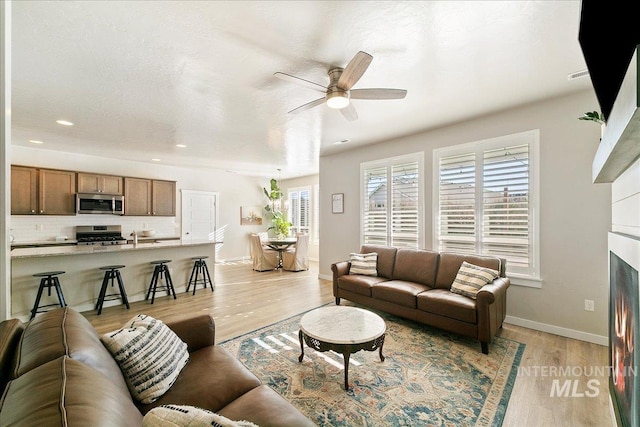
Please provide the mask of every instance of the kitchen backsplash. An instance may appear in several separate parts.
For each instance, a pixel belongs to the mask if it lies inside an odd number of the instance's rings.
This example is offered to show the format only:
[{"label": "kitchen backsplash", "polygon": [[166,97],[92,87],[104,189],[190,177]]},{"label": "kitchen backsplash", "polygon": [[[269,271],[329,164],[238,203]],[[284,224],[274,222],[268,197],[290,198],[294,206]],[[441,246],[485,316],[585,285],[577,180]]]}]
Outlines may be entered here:
[{"label": "kitchen backsplash", "polygon": [[81,225],[85,226],[92,225],[122,225],[122,236],[128,239],[133,231],[154,230],[157,237],[180,237],[180,226],[176,222],[175,217],[134,217],[94,214],[72,216],[34,215],[11,215],[10,233],[14,236],[14,242],[54,241],[58,236],[65,236],[71,240],[75,240],[75,227]]}]

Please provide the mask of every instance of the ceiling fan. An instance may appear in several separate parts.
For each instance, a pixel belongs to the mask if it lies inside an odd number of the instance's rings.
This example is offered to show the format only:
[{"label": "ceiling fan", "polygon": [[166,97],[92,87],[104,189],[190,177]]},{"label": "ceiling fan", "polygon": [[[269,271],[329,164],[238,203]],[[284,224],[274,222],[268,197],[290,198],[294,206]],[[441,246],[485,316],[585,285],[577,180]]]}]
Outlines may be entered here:
[{"label": "ceiling fan", "polygon": [[328,108],[339,109],[345,118],[350,121],[356,120],[358,115],[350,99],[382,100],[387,99],[403,99],[408,91],[401,89],[377,88],[352,89],[365,72],[373,59],[371,55],[365,52],[359,51],[351,60],[344,69],[338,67],[330,69],[328,73],[330,80],[329,85],[325,86],[305,79],[281,72],[274,73],[275,77],[304,86],[310,89],[323,92],[324,96],[294,109],[288,112],[293,114],[308,110],[326,102]]}]

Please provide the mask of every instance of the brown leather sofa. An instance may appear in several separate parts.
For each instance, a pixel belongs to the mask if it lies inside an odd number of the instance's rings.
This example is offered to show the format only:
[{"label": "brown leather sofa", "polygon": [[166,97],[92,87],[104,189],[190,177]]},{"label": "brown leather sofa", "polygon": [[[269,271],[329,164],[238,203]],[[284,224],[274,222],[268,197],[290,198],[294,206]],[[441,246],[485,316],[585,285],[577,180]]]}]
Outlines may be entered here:
[{"label": "brown leather sofa", "polygon": [[62,425],[67,426],[141,426],[144,414],[154,407],[165,404],[190,405],[210,410],[233,420],[248,420],[260,426],[315,426],[312,422],[281,396],[266,386],[227,351],[214,344],[215,326],[210,315],[202,315],[178,322],[167,324],[188,346],[190,359],[171,388],[158,400],[148,405],[140,405],[132,399],[120,369],[100,340],[95,330],[81,314],[69,308],[60,308],[38,316],[26,325],[14,319],[0,323],[0,349],[1,375],[0,384],[4,390],[0,404],[0,426]]},{"label": "brown leather sofa", "polygon": [[[481,343],[482,353],[488,354],[489,343],[501,327],[506,315],[506,293],[511,281],[505,275],[506,260],[492,257],[446,253],[371,245],[363,245],[359,253],[377,252],[377,276],[355,275],[350,273],[350,261],[343,261],[332,264],[333,278],[333,288],[336,304],[340,304],[341,298],[375,309],[383,311],[452,332],[478,339]],[[484,286],[477,295],[477,300],[450,291],[451,286],[463,261],[476,265],[497,270],[500,276],[491,283]]]}]

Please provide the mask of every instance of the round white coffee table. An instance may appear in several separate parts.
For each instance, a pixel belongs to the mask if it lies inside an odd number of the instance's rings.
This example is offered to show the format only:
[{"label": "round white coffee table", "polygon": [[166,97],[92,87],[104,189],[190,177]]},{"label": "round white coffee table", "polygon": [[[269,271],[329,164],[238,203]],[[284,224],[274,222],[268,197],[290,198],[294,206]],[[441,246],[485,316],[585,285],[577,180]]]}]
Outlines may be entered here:
[{"label": "round white coffee table", "polygon": [[386,329],[386,325],[381,317],[376,314],[366,310],[354,307],[338,306],[330,306],[316,309],[309,312],[302,316],[300,323],[299,337],[301,349],[301,354],[298,362],[302,362],[304,355],[304,341],[311,348],[319,352],[334,351],[342,354],[344,358],[345,384],[345,390],[349,390],[348,381],[348,371],[350,355],[361,350],[372,351],[379,350],[380,360],[385,361],[382,352]]}]

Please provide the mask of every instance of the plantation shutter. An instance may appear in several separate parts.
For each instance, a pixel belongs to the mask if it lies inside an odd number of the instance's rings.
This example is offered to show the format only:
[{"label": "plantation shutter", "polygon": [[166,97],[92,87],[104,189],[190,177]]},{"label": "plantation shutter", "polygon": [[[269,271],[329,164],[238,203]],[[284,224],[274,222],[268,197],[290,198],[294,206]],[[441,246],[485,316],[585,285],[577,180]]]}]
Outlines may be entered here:
[{"label": "plantation shutter", "polygon": [[528,270],[530,262],[529,174],[529,145],[523,145],[483,151],[483,244],[482,253],[505,258],[512,271]]},{"label": "plantation shutter", "polygon": [[437,194],[437,216],[434,220],[434,247],[442,252],[472,253],[495,256],[506,259],[507,272],[524,278],[539,279],[539,254],[535,211],[539,193],[533,168],[538,147],[538,134],[534,131],[521,133],[434,151],[434,190]]},{"label": "plantation shutter", "polygon": [[392,189],[391,194],[391,246],[402,247],[418,248],[419,234],[419,211],[418,199],[419,197],[419,174],[417,162],[409,162],[391,166]]},{"label": "plantation shutter", "polygon": [[298,192],[296,191],[289,191],[289,220],[292,225],[292,232],[298,232],[300,224],[299,221],[300,204]]},{"label": "plantation shutter", "polygon": [[477,238],[476,227],[476,156],[473,152],[439,158],[439,216],[438,251],[445,252],[477,253],[476,242]]},{"label": "plantation shutter", "polygon": [[363,191],[363,244],[372,244],[387,245],[388,218],[387,211],[387,168],[384,166],[369,168],[364,170],[363,182],[364,186]]},{"label": "plantation shutter", "polygon": [[310,190],[304,190],[299,193],[300,202],[299,215],[299,226],[298,231],[301,232],[309,233],[310,217]]}]

